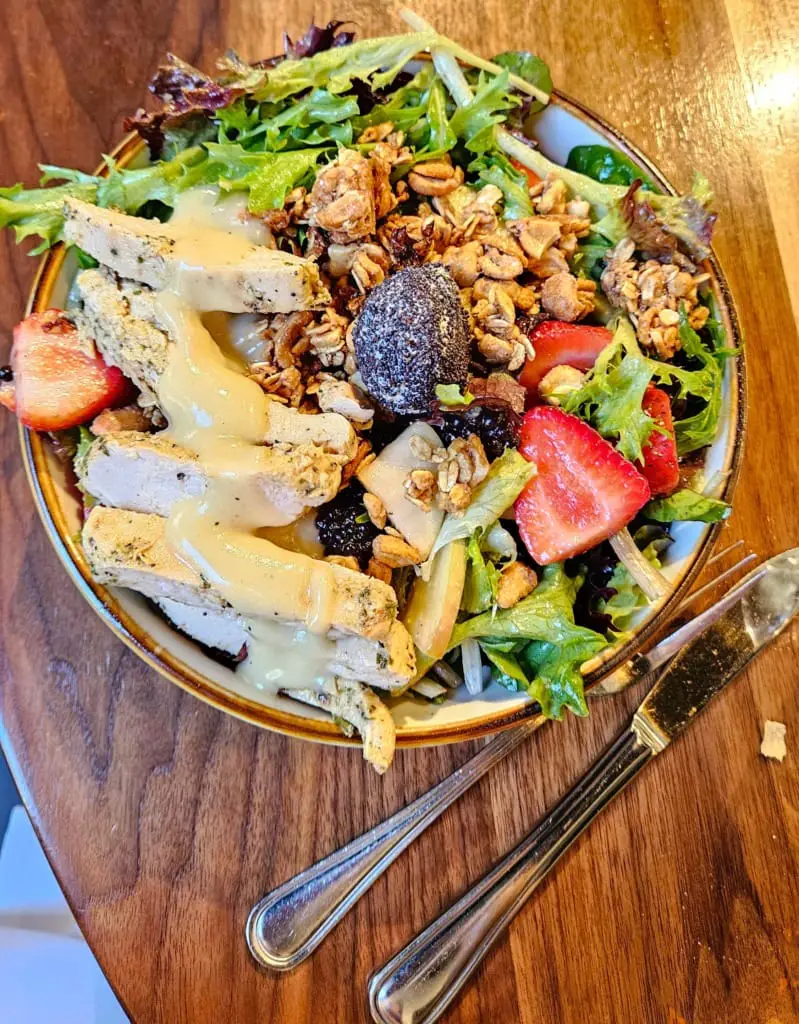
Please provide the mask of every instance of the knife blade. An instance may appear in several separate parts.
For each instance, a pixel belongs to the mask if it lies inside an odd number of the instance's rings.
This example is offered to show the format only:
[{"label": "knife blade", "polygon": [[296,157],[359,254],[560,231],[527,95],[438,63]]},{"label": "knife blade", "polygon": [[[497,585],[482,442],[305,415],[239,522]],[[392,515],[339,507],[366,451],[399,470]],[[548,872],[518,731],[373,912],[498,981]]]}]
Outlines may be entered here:
[{"label": "knife blade", "polygon": [[[779,554],[757,568],[724,598],[725,610],[680,650],[647,695],[634,717],[633,728],[654,752],[658,752],[679,735],[721,690],[749,663],[759,650],[779,635],[799,608],[799,547]],[[678,631],[667,639],[672,647]]]}]

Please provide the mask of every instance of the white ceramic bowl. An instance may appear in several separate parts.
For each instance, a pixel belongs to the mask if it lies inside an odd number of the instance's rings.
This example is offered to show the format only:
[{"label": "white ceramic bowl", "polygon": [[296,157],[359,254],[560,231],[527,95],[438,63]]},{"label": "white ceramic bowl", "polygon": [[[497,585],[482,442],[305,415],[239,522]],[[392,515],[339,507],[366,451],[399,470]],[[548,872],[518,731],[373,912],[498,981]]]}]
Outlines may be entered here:
[{"label": "white ceramic bowl", "polygon": [[[67,470],[56,459],[46,439],[21,428],[20,435],[24,461],[37,506],[55,548],[66,569],[89,603],[116,634],[161,674],[212,705],[255,724],[300,737],[334,743],[349,743],[323,713],[280,697],[257,692],[165,623],[137,593],[97,585],[92,579],[81,549],[74,539],[80,526],[80,504]],[[391,701],[397,728],[398,745],[406,746],[465,740],[503,728],[536,712],[530,700],[494,684],[477,697],[470,697],[462,686],[449,701],[439,705],[408,696]],[[664,571],[675,589],[660,607],[642,616],[629,643],[608,652],[586,679],[588,686],[640,647],[675,610],[710,553],[718,528],[685,522],[674,526],[674,542],[667,551]],[[623,136],[580,105],[555,92],[549,105],[537,118],[537,136],[544,154],[562,164],[573,146],[604,142],[624,151],[667,191],[674,191],[661,174]],[[742,357],[726,362],[721,426],[717,440],[706,452],[706,477],[724,473],[723,497],[730,499],[741,455],[744,419],[745,371]],[[29,301],[29,311],[64,306],[76,268],[74,258],[59,246],[44,257]],[[731,344],[740,347],[738,325],[727,287],[714,257],[707,264],[720,313]],[[143,146],[131,135],[112,154],[123,164],[144,159]]]}]

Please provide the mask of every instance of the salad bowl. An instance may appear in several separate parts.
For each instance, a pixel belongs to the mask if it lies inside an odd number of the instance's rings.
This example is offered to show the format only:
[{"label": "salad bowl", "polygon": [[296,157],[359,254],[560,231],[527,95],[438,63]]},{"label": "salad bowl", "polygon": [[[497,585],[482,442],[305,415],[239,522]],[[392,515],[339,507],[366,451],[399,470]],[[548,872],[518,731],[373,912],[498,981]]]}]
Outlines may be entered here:
[{"label": "salad bowl", "polygon": [[[69,469],[60,462],[46,438],[20,426],[21,451],[37,509],[56,552],[91,608],[138,656],[167,679],[216,708],[251,723],[292,736],[336,744],[358,743],[348,738],[321,711],[270,693],[260,693],[168,624],[143,597],[131,591],[106,587],[95,582],[78,539],[83,509]],[[468,740],[503,729],[538,712],[533,700],[493,684],[478,695],[469,695],[462,686],[441,704],[406,695],[389,700],[400,746],[415,746]],[[597,683],[608,671],[643,647],[680,605],[710,554],[721,526],[683,521],[672,526],[673,541],[663,557],[663,572],[671,586],[670,594],[658,604],[645,610],[620,644],[604,652],[586,667],[586,688]],[[607,144],[623,152],[667,194],[675,191],[663,175],[620,133],[582,105],[555,91],[548,106],[535,119],[535,135],[545,156],[563,164],[573,146]],[[725,361],[720,428],[713,444],[704,451],[703,479],[711,483],[714,496],[730,502],[741,460],[745,422],[745,360],[741,354]],[[59,244],[43,257],[28,303],[27,313],[65,306],[77,267],[75,255]],[[729,345],[740,350],[740,334],[735,311],[721,268],[712,254],[706,264],[718,317],[726,331]],[[120,166],[135,166],[146,161],[146,149],[138,136],[130,135],[111,154]]]}]

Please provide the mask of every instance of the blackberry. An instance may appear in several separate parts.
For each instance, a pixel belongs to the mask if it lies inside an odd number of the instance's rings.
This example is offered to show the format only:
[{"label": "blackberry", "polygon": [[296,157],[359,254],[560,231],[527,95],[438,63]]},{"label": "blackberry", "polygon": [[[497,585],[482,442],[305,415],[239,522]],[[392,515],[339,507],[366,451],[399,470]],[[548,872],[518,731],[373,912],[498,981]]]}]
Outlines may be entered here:
[{"label": "blackberry", "polygon": [[363,570],[366,566],[372,553],[372,542],[379,532],[368,517],[363,501],[364,487],[356,480],[352,480],[347,487],[340,491],[333,500],[323,506],[318,510],[315,521],[320,540],[324,547],[325,555],[355,556]]},{"label": "blackberry", "polygon": [[494,399],[474,402],[469,408],[456,412],[442,412],[441,425],[437,419],[435,428],[447,446],[457,437],[467,437],[471,434],[476,434],[482,442],[489,460],[493,461],[501,456],[506,447],[517,447],[520,439],[521,419],[503,400]]}]

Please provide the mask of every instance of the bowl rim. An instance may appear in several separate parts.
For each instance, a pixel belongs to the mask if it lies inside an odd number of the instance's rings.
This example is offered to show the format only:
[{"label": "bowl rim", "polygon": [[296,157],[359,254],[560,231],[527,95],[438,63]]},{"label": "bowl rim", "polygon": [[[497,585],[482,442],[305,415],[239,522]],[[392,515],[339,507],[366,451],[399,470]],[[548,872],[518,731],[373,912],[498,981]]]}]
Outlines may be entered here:
[{"label": "bowl rim", "polygon": [[[19,425],[19,435],[24,467],[40,519],[66,571],[91,608],[122,641],[160,675],[211,706],[244,721],[289,736],[337,745],[360,745],[360,739],[345,737],[331,721],[306,717],[259,703],[206,677],[162,646],[124,609],[111,591],[93,581],[84,552],[70,531],[48,467],[43,436]],[[714,251],[707,260],[718,296],[720,312],[732,344],[740,352],[734,362],[731,420],[733,425],[726,460],[730,464],[722,497],[730,500],[740,473],[746,428],[747,403],[746,364],[739,321],[730,290]],[[706,563],[724,524],[711,524],[662,607],[621,647],[611,649],[606,657],[598,656],[596,667],[584,678],[587,691],[609,672],[640,650],[672,616]],[[471,740],[503,730],[536,715],[534,702],[508,708],[499,703],[473,720],[431,727],[397,726],[397,747],[429,746]],[[645,154],[615,127],[581,103],[554,89],[550,101],[592,128],[643,168],[667,193],[676,194],[676,189]],[[25,315],[47,308],[53,286],[64,263],[66,249],[61,242],[41,258],[26,306]],[[124,137],[109,156],[125,164],[144,150],[144,143],[134,132]],[[109,170],[105,162],[95,173],[106,174]]]}]

